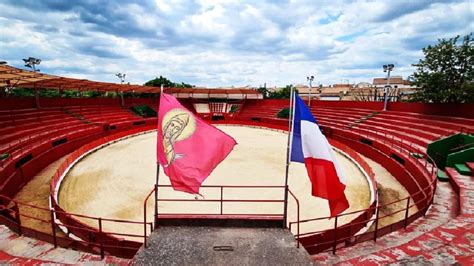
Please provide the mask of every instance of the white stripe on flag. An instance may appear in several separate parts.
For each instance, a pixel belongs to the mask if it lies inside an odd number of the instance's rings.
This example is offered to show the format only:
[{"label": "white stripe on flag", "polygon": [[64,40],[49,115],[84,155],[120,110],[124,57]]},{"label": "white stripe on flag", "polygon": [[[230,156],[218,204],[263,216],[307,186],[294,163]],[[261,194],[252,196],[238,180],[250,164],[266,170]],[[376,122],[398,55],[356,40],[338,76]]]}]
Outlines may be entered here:
[{"label": "white stripe on flag", "polygon": [[325,136],[321,133],[320,129],[317,124],[306,120],[301,120],[301,137],[303,154],[304,158],[311,158],[327,160],[332,162],[335,166],[339,179],[341,183],[346,184],[346,180],[343,173],[342,169],[339,165],[335,156],[332,148],[328,142]]}]

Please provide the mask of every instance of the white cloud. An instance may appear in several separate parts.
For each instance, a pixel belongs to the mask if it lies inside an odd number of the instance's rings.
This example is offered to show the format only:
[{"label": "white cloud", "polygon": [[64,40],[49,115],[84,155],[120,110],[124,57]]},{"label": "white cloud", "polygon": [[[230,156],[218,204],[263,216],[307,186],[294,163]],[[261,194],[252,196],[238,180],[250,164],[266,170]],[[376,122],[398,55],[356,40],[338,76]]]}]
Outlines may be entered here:
[{"label": "white cloud", "polygon": [[[472,3],[459,1],[435,3],[422,1],[404,5],[378,1],[323,1],[316,3],[309,1],[272,2],[199,0],[195,2],[177,0],[121,1],[117,3],[102,2],[92,5],[87,2],[77,1],[66,2],[58,7],[46,0],[37,2],[8,0],[0,4],[0,59],[21,67],[21,57],[34,56],[44,59],[41,68],[49,73],[105,81],[117,81],[114,72],[126,72],[128,81],[135,83],[142,83],[156,76],[163,75],[175,81],[191,83],[200,86],[260,85],[266,82],[268,86],[304,83],[307,75],[314,74],[318,83],[333,83],[348,79],[352,82],[369,81],[374,77],[383,75],[380,65],[384,63],[396,63],[394,74],[408,76],[414,71],[410,64],[417,62],[422,55],[421,48],[442,38],[468,34],[473,28]],[[40,19],[36,14],[42,14]]]}]

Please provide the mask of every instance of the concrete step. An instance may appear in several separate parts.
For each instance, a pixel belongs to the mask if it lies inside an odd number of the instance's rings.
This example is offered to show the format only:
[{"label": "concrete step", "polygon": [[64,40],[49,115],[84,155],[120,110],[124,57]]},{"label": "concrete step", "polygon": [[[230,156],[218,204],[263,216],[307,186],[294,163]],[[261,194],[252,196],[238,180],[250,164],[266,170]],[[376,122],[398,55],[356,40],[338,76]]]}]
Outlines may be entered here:
[{"label": "concrete step", "polygon": [[138,265],[310,265],[314,264],[309,255],[303,247],[297,248],[293,235],[287,229],[275,228],[233,228],[186,226],[164,226],[158,228],[150,235],[147,247],[142,247],[134,257],[133,264]]}]

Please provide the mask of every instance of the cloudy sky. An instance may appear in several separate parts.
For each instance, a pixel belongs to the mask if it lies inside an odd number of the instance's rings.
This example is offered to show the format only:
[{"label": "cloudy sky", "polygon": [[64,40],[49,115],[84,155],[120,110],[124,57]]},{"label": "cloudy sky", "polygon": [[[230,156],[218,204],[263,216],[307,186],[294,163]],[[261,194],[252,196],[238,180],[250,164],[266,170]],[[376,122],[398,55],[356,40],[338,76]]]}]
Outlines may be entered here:
[{"label": "cloudy sky", "polygon": [[138,85],[156,76],[163,75],[174,81],[210,87],[251,85],[258,86],[266,82],[269,86],[306,83],[306,75],[316,75],[315,83],[327,84],[349,82],[371,81],[373,77],[383,75],[381,66],[386,63],[394,63],[396,67],[393,74],[407,76],[413,72],[412,63],[416,63],[422,55],[421,48],[429,44],[437,43],[437,39],[465,35],[474,30],[474,1],[401,0],[383,1],[329,1],[295,0],[291,1],[181,0],[133,0],[129,1],[55,0],[2,0],[0,4],[0,59],[14,66],[23,67],[21,59],[30,56],[43,59],[39,68],[45,73],[103,81],[118,81],[114,74],[120,72],[127,73],[127,81]]}]

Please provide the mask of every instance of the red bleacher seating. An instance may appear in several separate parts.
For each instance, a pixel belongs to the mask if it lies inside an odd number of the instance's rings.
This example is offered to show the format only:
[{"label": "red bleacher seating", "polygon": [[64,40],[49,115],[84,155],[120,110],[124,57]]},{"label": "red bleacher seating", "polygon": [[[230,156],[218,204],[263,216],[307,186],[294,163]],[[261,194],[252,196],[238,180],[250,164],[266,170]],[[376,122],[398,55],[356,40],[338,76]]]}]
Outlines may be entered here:
[{"label": "red bleacher seating", "polygon": [[[310,109],[322,127],[341,129],[355,131],[363,135],[368,135],[376,133],[380,137],[384,137],[393,142],[399,143],[402,148],[412,152],[420,151],[425,152],[428,144],[435,140],[445,136],[465,131],[474,132],[474,119],[461,118],[455,117],[445,117],[406,112],[384,111],[375,111],[371,109],[340,107],[334,107],[322,106],[315,103]],[[259,119],[282,120],[276,117],[279,111],[288,106],[288,102],[282,101],[249,101],[244,105],[239,117],[241,119]]]},{"label": "red bleacher seating", "polygon": [[109,125],[122,128],[132,126],[134,122],[144,121],[142,117],[137,116],[130,111],[120,106],[75,106],[71,107],[67,107],[66,111],[73,115],[74,115],[88,123],[108,124]]},{"label": "red bleacher seating", "polygon": [[40,153],[48,149],[48,145],[43,145],[47,139],[53,141],[64,137],[73,138],[75,132],[92,133],[101,131],[100,126],[87,124],[65,113],[59,108],[49,108],[38,111],[34,109],[9,111],[0,112],[0,154],[8,153],[15,159],[33,151]]},{"label": "red bleacher seating", "polygon": [[57,145],[67,142],[88,138],[92,138],[106,132],[106,130],[123,130],[144,124],[154,122],[153,118],[145,119],[118,105],[109,105],[107,106],[77,106],[35,109],[25,109],[0,111],[0,155],[2,155],[0,162],[0,188],[2,188],[4,183],[19,170],[22,165],[30,160],[48,152]]}]

